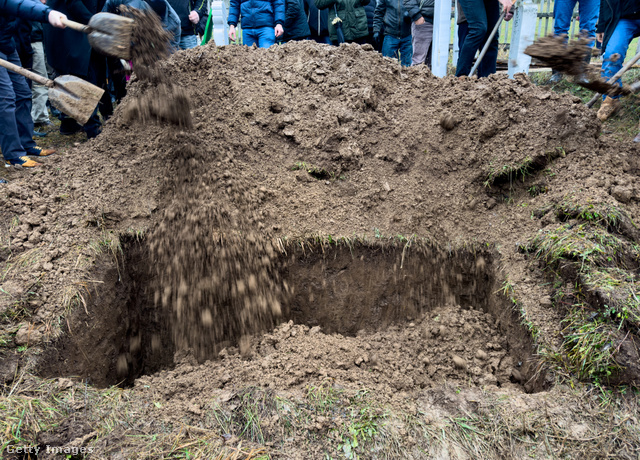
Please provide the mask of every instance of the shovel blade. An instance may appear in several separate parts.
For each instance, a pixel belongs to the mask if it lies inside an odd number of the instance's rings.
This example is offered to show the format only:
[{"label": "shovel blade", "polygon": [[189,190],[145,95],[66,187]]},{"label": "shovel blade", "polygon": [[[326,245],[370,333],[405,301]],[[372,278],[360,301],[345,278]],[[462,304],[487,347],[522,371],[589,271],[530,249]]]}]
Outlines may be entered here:
[{"label": "shovel blade", "polygon": [[131,60],[131,39],[134,23],[133,19],[109,13],[96,13],[90,20],[88,25],[90,29],[88,37],[90,45],[95,49],[107,55],[127,60]]},{"label": "shovel blade", "polygon": [[104,90],[75,76],[64,75],[55,79],[53,87],[49,89],[48,93],[49,99],[56,108],[67,115],[75,119],[78,123],[82,125],[86,124],[97,106],[104,92]]}]

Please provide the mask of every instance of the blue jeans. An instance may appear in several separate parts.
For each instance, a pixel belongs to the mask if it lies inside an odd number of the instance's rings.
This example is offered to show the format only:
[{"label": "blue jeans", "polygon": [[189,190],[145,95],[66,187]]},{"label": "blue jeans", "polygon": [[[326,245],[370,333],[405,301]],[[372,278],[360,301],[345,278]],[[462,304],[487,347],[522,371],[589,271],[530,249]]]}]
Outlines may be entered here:
[{"label": "blue jeans", "polygon": [[194,48],[199,45],[198,44],[197,36],[193,35],[189,35],[185,36],[181,36],[179,44],[179,47],[181,50]]},{"label": "blue jeans", "polygon": [[[382,48],[382,56],[389,57],[401,60],[401,65],[407,67],[411,65],[413,53],[412,42],[412,36],[410,35],[402,39],[389,35],[385,35],[384,38]],[[398,51],[401,53],[399,57]]]},{"label": "blue jeans", "polygon": [[[622,19],[621,18],[607,44],[603,58],[602,70],[601,74],[607,80],[618,72],[622,68],[630,42],[636,37],[640,36],[640,19],[633,20],[631,19]],[[611,60],[611,56],[616,53],[620,54],[620,58],[613,62]],[[617,80],[618,85],[622,85],[621,80]],[[615,99],[620,96],[614,96]]]},{"label": "blue jeans", "polygon": [[[31,98],[31,90],[23,76],[8,71],[4,68],[0,68],[0,147],[5,160],[15,160],[27,154],[25,150],[37,146],[32,138],[33,134],[33,122],[31,116],[32,103]],[[0,58],[20,66],[22,65],[16,50],[8,55],[0,52]]]},{"label": "blue jeans", "polygon": [[570,28],[573,11],[577,2],[578,2],[580,25],[579,23],[580,31],[586,32],[588,38],[595,38],[596,24],[599,16],[600,0],[571,0],[555,0],[554,9],[554,35],[558,35],[567,34]]},{"label": "blue jeans", "polygon": [[[501,6],[499,2],[495,0],[459,0],[468,22],[468,32],[460,49],[455,76],[469,75],[476,52],[480,50],[484,46],[500,16],[500,10]],[[478,77],[486,77],[491,74],[496,72],[496,64],[498,52],[498,45],[499,35],[497,32],[478,68]]]},{"label": "blue jeans", "polygon": [[263,28],[247,29],[242,29],[243,41],[243,45],[251,46],[255,43],[258,47],[263,48],[268,48],[275,44],[275,32],[274,27],[261,27]]}]

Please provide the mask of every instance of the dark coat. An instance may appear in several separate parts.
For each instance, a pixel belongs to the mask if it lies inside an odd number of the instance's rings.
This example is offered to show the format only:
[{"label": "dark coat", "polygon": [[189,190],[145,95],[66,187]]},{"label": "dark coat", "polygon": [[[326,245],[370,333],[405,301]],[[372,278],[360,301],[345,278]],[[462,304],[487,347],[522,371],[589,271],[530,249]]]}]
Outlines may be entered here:
[{"label": "dark coat", "polygon": [[31,32],[30,39],[32,43],[35,42],[42,42],[44,36],[43,31],[43,27],[42,23],[35,21],[34,20],[31,24],[32,27]]},{"label": "dark coat", "polygon": [[[59,75],[69,74],[84,77],[88,76],[91,50],[86,34],[69,29],[57,29],[45,23],[44,30],[44,45],[48,63],[54,68]],[[48,4],[51,8],[67,15],[68,19],[87,25],[92,16],[98,12],[98,4],[96,0],[48,0]]]},{"label": "dark coat", "polygon": [[[172,34],[171,44],[176,50],[178,47],[181,34],[181,24],[180,19],[175,11],[171,6],[167,0],[164,0],[165,9],[163,14],[160,18],[163,25],[164,30]],[[142,0],[107,0],[102,10],[104,12],[115,14],[119,14],[119,7],[122,5],[126,5],[130,7],[143,10],[152,9],[148,3]]]},{"label": "dark coat", "polygon": [[342,25],[345,41],[350,42],[368,36],[368,29],[367,16],[364,7],[371,0],[314,0],[317,8],[321,10],[328,9],[329,13],[329,30],[331,39],[335,42],[338,41],[336,29],[332,22],[336,16],[336,8],[339,17],[342,21]]},{"label": "dark coat", "polygon": [[284,41],[301,40],[309,38],[311,34],[309,25],[305,13],[303,0],[285,0],[285,13],[284,36]]},{"label": "dark coat", "polygon": [[317,37],[329,36],[328,25],[328,10],[319,10],[315,5],[314,0],[304,0],[305,8],[305,12],[308,17],[308,23],[312,34]]},{"label": "dark coat", "polygon": [[374,20],[373,29],[374,33],[379,33],[384,25],[384,35],[389,35],[401,39],[411,35],[411,23],[410,18],[405,19],[404,14],[405,10],[403,5],[402,0],[378,0],[374,15]]},{"label": "dark coat", "polygon": [[375,9],[377,5],[377,3],[375,0],[371,0],[368,4],[364,5],[364,7],[367,17],[367,22],[370,35],[371,34],[373,33],[373,22],[375,13]]},{"label": "dark coat", "polygon": [[48,21],[48,16],[51,10],[50,6],[45,6],[40,1],[32,0],[0,0],[0,52],[7,54],[12,53],[15,49],[15,44],[13,37],[16,25],[16,18],[34,21],[43,22]]},{"label": "dark coat", "polygon": [[428,22],[433,23],[434,14],[434,10],[435,0],[403,0],[404,8],[408,12],[411,19],[414,22],[418,20],[422,17]]},{"label": "dark coat", "polygon": [[604,35],[602,46],[602,53],[604,53],[607,45],[621,18],[636,19],[640,19],[640,3],[636,0],[601,0],[600,7],[600,13],[596,30],[597,33],[603,33]]},{"label": "dark coat", "polygon": [[230,4],[228,20],[229,25],[236,26],[241,19],[243,29],[253,29],[265,27],[274,27],[277,23],[284,27],[285,19],[285,0],[230,0]]},{"label": "dark coat", "polygon": [[191,11],[196,11],[200,18],[207,15],[208,9],[206,0],[167,0],[180,19],[181,25],[181,36],[195,35],[197,26],[197,24],[192,24],[188,17]]}]

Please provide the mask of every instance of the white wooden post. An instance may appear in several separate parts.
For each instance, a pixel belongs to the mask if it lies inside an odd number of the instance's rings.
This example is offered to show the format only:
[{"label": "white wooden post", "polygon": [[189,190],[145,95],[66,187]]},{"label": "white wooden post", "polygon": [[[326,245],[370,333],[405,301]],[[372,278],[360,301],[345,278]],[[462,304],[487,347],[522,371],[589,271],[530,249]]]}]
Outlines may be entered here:
[{"label": "white wooden post", "polygon": [[229,45],[227,20],[228,14],[224,1],[214,0],[211,5],[212,11],[213,38],[217,46]]},{"label": "white wooden post", "polygon": [[537,6],[530,0],[524,0],[517,8],[514,15],[508,65],[508,72],[509,78],[513,78],[514,74],[523,72],[528,74],[531,61],[531,56],[526,55],[524,51],[526,47],[533,43],[535,36],[535,29],[537,17]]},{"label": "white wooden post", "polygon": [[447,67],[449,59],[449,51],[451,27],[451,0],[435,0],[434,25],[432,47],[432,73],[436,76],[441,77],[445,77],[447,73]]}]

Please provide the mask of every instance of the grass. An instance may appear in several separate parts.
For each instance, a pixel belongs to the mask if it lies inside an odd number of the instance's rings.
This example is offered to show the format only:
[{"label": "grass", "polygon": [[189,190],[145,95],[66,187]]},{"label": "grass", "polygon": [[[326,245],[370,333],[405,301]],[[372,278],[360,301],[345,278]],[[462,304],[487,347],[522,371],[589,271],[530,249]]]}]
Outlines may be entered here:
[{"label": "grass", "polygon": [[566,200],[554,208],[560,220],[574,219],[552,230],[541,231],[531,240],[526,250],[542,263],[554,280],[555,301],[566,313],[563,332],[563,355],[556,354],[550,356],[558,367],[579,379],[599,383],[608,383],[620,374],[622,366],[616,359],[621,345],[626,339],[626,334],[637,329],[640,324],[640,285],[634,272],[639,266],[640,254],[638,246],[628,241],[623,235],[617,236],[611,233],[619,229],[624,222],[632,222],[622,210],[608,204],[594,203],[583,205]]},{"label": "grass", "polygon": [[578,377],[583,380],[593,380],[597,382],[607,382],[621,370],[621,366],[616,361],[617,347],[619,343],[618,331],[605,316],[597,315],[591,315],[589,310],[574,308],[570,314],[564,320],[567,325],[565,329],[565,341],[563,345],[566,351],[569,362]]},{"label": "grass", "polygon": [[[223,459],[262,459],[287,457],[294,452],[307,452],[313,458],[432,458],[454,451],[459,458],[504,458],[518,452],[537,458],[595,458],[609,452],[637,454],[640,429],[634,418],[639,410],[633,389],[615,392],[601,387],[579,387],[572,391],[560,386],[548,394],[522,395],[443,386],[424,391],[432,403],[413,410],[391,402],[380,404],[378,396],[364,389],[337,389],[329,385],[310,386],[302,396],[255,387],[240,388],[220,400],[228,390],[211,390],[201,400],[216,398],[195,421],[170,416],[169,402],[150,399],[151,393],[138,389],[123,390],[116,387],[97,389],[85,384],[62,380],[45,380],[28,376],[20,384],[0,390],[0,442],[3,448],[12,445],[37,445],[38,432],[56,433],[70,425],[85,423],[91,426],[84,445],[94,451],[88,458],[104,458],[119,452],[124,458]],[[588,427],[588,433],[577,435],[573,430],[577,423]],[[446,401],[453,393],[465,403],[450,405]],[[327,422],[318,431],[310,427],[323,418]]]}]

